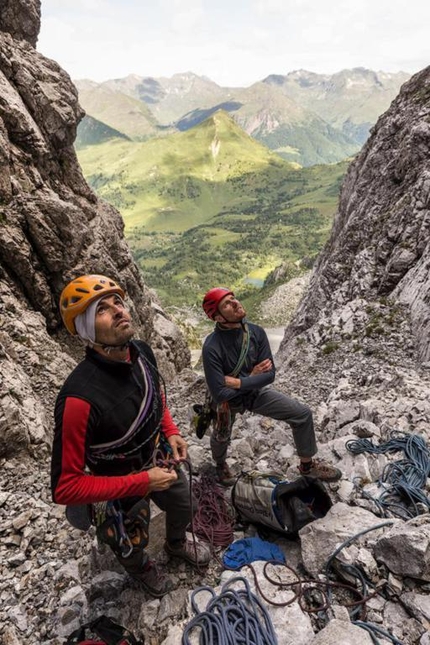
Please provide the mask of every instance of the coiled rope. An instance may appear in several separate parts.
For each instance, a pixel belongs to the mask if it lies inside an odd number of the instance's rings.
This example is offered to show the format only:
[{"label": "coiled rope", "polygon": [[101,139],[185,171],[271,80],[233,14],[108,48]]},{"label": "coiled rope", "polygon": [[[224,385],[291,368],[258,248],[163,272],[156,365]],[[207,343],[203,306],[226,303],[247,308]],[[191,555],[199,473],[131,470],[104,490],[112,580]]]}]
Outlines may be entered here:
[{"label": "coiled rope", "polygon": [[362,496],[375,504],[381,517],[390,517],[390,514],[404,519],[408,519],[430,510],[430,500],[423,491],[430,471],[430,454],[425,441],[421,436],[414,434],[409,434],[398,431],[392,431],[390,440],[377,446],[371,440],[365,439],[351,440],[346,442],[346,448],[353,454],[361,454],[365,452],[372,454],[382,454],[403,451],[404,458],[386,465],[378,482],[384,489],[378,499],[361,489]]},{"label": "coiled rope", "polygon": [[233,532],[235,521],[235,514],[231,504],[227,501],[222,487],[217,484],[214,475],[209,472],[202,472],[198,480],[193,480],[192,489],[197,503],[197,507],[192,524],[194,533],[207,542],[214,548],[219,547],[227,547],[233,540]]},{"label": "coiled rope", "polygon": [[[331,607],[333,591],[337,590],[352,595],[354,600],[342,604],[349,609],[352,622],[367,631],[375,645],[381,645],[377,636],[382,636],[394,645],[405,645],[401,641],[381,627],[366,621],[366,602],[376,595],[381,595],[387,581],[375,586],[358,566],[337,562],[338,568],[357,580],[357,586],[330,580],[329,573],[336,557],[341,550],[366,533],[391,525],[393,521],[387,521],[364,530],[350,537],[334,551],[326,563],[325,572],[326,580],[303,579],[287,564],[276,562],[267,562],[263,569],[263,575],[273,585],[292,592],[292,596],[287,601],[277,602],[267,597],[263,592],[259,583],[257,572],[251,564],[243,565],[250,568],[259,594],[268,604],[283,608],[297,600],[302,610],[310,614],[321,614]],[[252,595],[247,580],[241,577],[234,577],[225,584],[219,597],[211,587],[199,587],[193,593],[191,602],[195,616],[185,628],[181,645],[191,645],[190,633],[199,629],[199,645],[267,645],[276,645],[277,641],[271,624],[266,623],[267,612],[256,597]],[[193,480],[193,492],[199,503],[193,523],[194,533],[213,546],[228,546],[233,540],[234,512],[226,499],[222,488],[216,483],[215,478],[210,472],[203,472],[198,481]],[[427,449],[421,437],[406,435],[381,446],[374,446],[369,440],[364,443],[374,452],[393,452],[404,448],[408,456],[420,464],[419,470],[423,471]],[[204,590],[208,591],[212,597],[205,610],[199,613],[194,597]],[[227,588],[236,581],[242,581],[246,589],[239,592]],[[351,451],[357,454],[364,451],[362,446],[357,446],[360,442],[347,442],[355,445]],[[255,601],[262,613],[264,628],[256,614]],[[269,574],[268,567],[274,567],[274,573]],[[316,594],[320,599],[316,606]]]},{"label": "coiled rope", "polygon": [[[366,621],[366,602],[377,594],[383,596],[383,589],[388,583],[384,580],[382,585],[374,585],[358,566],[337,562],[340,569],[357,580],[357,587],[329,579],[330,570],[333,566],[336,556],[354,541],[366,533],[391,525],[393,521],[387,521],[363,530],[344,541],[330,556],[325,567],[325,580],[301,579],[297,572],[286,564],[275,561],[266,562],[263,569],[263,576],[274,586],[292,592],[288,600],[277,602],[270,598],[262,591],[255,568],[250,564],[243,565],[250,569],[253,575],[255,586],[262,599],[269,604],[276,607],[285,607],[297,600],[302,610],[309,614],[323,614],[331,607],[333,591],[351,594],[354,599],[347,603],[343,600],[342,604],[349,609],[352,622],[367,631],[375,645],[380,645],[378,635],[390,640],[395,645],[405,645],[401,641],[381,627]],[[248,581],[242,577],[236,577],[229,580],[223,587],[219,598],[211,587],[199,587],[192,594],[191,602],[195,617],[189,622],[184,631],[182,645],[191,645],[190,634],[195,630],[199,630],[199,645],[235,645],[239,643],[246,645],[276,645],[277,641],[267,612],[259,600],[251,593]],[[213,597],[203,612],[199,612],[195,596],[206,589]],[[246,590],[234,591],[228,588],[237,580],[244,584]],[[368,587],[372,587],[370,594]],[[316,595],[319,600],[316,604]]]},{"label": "coiled rope", "polygon": [[[239,644],[248,645],[278,645],[278,640],[273,625],[267,610],[260,601],[251,591],[248,581],[242,577],[233,577],[224,584],[220,596],[216,595],[212,587],[206,586],[200,587],[193,592],[191,598],[191,605],[195,615],[183,630],[182,645],[191,645],[196,640],[191,641],[190,636],[195,629],[199,631],[199,645],[235,645]],[[204,611],[200,612],[195,597],[203,591],[209,592],[212,596]],[[244,589],[231,589],[232,584],[240,582],[244,585]]]},{"label": "coiled rope", "polygon": [[[354,577],[361,586],[361,592],[364,596],[363,600],[356,604],[355,608],[353,604],[349,605],[351,608],[350,615],[352,623],[366,630],[370,635],[372,640],[375,645],[381,645],[376,635],[380,635],[389,640],[395,645],[404,645],[404,643],[378,625],[365,621],[363,615],[360,615],[363,601],[367,602],[371,598],[376,595],[382,595],[382,590],[375,587],[366,577],[364,573],[358,566],[345,564],[338,561],[338,567],[350,576]],[[393,521],[387,521],[363,530],[347,539],[332,553],[327,562],[325,568],[325,574],[327,577],[337,555],[354,541],[367,533],[393,524]],[[368,592],[368,586],[370,586],[375,590],[370,595]]]}]

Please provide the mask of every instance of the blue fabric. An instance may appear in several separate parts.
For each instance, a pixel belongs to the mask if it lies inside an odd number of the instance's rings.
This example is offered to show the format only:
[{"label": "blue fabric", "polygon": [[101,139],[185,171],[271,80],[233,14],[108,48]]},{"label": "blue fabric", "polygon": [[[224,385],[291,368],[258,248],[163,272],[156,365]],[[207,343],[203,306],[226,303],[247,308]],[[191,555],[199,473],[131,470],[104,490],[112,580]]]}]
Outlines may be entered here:
[{"label": "blue fabric", "polygon": [[238,540],[231,544],[225,552],[223,558],[223,562],[224,566],[235,569],[239,568],[244,565],[257,560],[276,560],[285,563],[285,556],[281,549],[275,544],[265,541],[258,537],[246,538]]}]

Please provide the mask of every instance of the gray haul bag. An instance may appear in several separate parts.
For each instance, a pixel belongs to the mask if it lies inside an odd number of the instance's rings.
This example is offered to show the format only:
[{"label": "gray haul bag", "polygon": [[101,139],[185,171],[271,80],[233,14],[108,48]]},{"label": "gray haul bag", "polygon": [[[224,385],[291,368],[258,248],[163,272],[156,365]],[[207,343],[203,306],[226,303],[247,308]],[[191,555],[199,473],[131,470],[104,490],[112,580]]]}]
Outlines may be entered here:
[{"label": "gray haul bag", "polygon": [[306,476],[301,476],[292,481],[286,481],[278,473],[264,473],[257,471],[248,471],[241,474],[234,485],[232,492],[232,503],[240,519],[253,523],[261,524],[277,531],[288,533],[297,533],[302,527],[318,518],[324,517],[333,504],[323,484],[317,479]]}]

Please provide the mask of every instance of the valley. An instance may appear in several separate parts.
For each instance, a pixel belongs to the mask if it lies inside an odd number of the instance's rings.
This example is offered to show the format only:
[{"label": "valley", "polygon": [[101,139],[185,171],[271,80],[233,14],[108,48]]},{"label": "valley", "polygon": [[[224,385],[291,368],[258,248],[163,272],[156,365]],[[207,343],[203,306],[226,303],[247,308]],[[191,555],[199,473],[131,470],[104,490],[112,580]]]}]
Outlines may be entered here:
[{"label": "valley", "polygon": [[75,146],[85,177],[94,191],[121,211],[125,226],[125,234],[146,282],[157,291],[164,307],[188,307],[199,304],[204,291],[214,284],[227,284],[238,292],[250,311],[258,317],[261,300],[271,296],[278,281],[285,283],[309,270],[327,238],[336,212],[340,184],[351,159],[360,150],[377,118],[389,104],[408,75],[402,72],[394,74],[355,68],[328,75],[299,70],[283,75],[273,74],[246,88],[221,87],[209,79],[189,72],[164,78],[129,76],[98,83],[88,80],[76,81],[80,101],[87,114],[79,126]]},{"label": "valley", "polygon": [[339,187],[349,162],[304,168],[286,161],[246,134],[226,112],[219,111],[200,124],[185,132],[141,142],[118,139],[78,149],[78,156],[87,180],[97,193],[119,209],[124,219],[126,237],[146,282],[157,291],[164,305],[179,306],[200,303],[203,293],[214,284],[227,284],[239,292],[252,310],[263,294],[259,288],[276,267],[284,265],[283,282],[309,269],[328,236],[337,204]]}]

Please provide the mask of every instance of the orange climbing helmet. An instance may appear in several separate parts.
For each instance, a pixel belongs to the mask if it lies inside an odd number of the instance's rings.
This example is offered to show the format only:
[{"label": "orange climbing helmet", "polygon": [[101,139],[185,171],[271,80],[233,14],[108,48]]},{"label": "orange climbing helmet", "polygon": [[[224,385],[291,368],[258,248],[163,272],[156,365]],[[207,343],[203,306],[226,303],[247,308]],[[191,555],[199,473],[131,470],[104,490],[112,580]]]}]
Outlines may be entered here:
[{"label": "orange climbing helmet", "polygon": [[75,318],[86,310],[90,303],[102,296],[113,294],[118,294],[124,299],[125,295],[120,286],[113,280],[103,275],[83,275],[71,281],[63,290],[60,297],[60,310],[63,321],[68,331],[73,335],[77,334],[75,326]]},{"label": "orange climbing helmet", "polygon": [[232,291],[227,288],[221,287],[216,287],[211,289],[205,294],[202,305],[205,312],[208,317],[213,320],[215,316],[218,312],[218,306],[222,299],[228,295],[234,295]]}]

